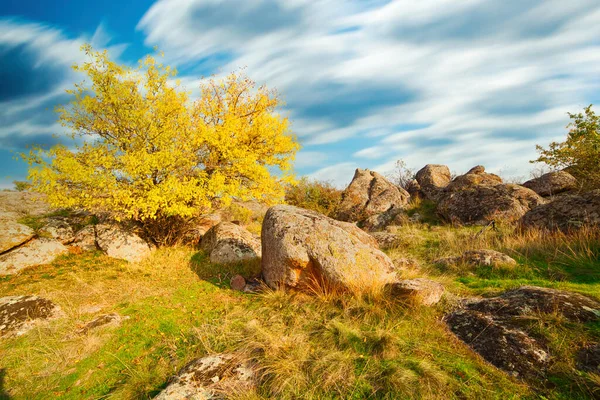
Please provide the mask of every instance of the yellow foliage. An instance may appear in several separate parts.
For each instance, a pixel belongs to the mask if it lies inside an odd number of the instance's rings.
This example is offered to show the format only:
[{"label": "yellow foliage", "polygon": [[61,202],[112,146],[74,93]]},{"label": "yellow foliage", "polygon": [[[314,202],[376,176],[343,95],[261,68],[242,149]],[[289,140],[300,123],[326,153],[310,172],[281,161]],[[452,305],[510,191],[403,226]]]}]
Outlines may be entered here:
[{"label": "yellow foliage", "polygon": [[70,105],[57,108],[60,124],[70,129],[75,143],[72,148],[57,146],[47,151],[37,147],[24,157],[30,162],[29,177],[36,191],[47,194],[50,204],[60,207],[80,207],[93,212],[105,212],[119,220],[133,220],[148,228],[150,236],[160,235],[160,225],[169,219],[186,221],[207,213],[215,207],[228,205],[233,197],[242,200],[256,199],[270,204],[281,201],[284,195],[284,185],[292,181],[291,163],[299,146],[290,131],[288,120],[275,112],[280,103],[275,93],[255,84],[245,76],[233,73],[219,81],[211,79],[201,85],[201,99],[191,102],[188,93],[172,82],[176,71],[148,56],[135,69],[117,64],[109,59],[107,52],[95,52],[89,44],[82,47],[90,61],[74,66],[75,70],[85,73],[89,79],[67,92],[75,97]]}]

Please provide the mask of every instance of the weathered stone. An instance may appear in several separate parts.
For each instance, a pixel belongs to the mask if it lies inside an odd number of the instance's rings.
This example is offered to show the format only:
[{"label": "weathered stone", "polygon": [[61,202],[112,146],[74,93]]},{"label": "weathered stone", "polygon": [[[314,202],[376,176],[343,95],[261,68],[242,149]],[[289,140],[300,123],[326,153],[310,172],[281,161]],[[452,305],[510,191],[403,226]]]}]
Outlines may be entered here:
[{"label": "weathered stone", "polygon": [[260,241],[244,228],[233,223],[227,222],[222,222],[208,230],[201,240],[201,248],[210,255],[210,259],[212,263],[223,264],[235,263],[246,260],[251,260],[261,257],[261,246]]},{"label": "weathered stone", "polygon": [[48,219],[45,225],[41,229],[42,234],[46,234],[54,239],[59,241],[63,244],[67,244],[71,243],[74,239],[74,232],[72,227],[68,222],[67,218],[61,217],[53,217]]},{"label": "weathered stone", "polygon": [[442,191],[451,181],[451,173],[448,167],[444,165],[439,165],[429,164],[417,172],[416,176],[416,180],[420,186],[420,190],[426,199],[434,201],[437,201]]},{"label": "weathered stone", "polygon": [[428,279],[420,278],[415,278],[417,279],[402,280],[388,284],[386,288],[393,298],[404,299],[412,299],[417,300],[421,305],[430,306],[437,304],[441,299],[444,292],[444,286],[437,282]]},{"label": "weathered stone", "polygon": [[101,315],[95,318],[87,323],[77,330],[77,334],[81,335],[89,332],[89,331],[99,327],[109,325],[115,327],[120,325],[123,320],[129,319],[129,317],[122,317],[116,313],[111,313],[109,314]]},{"label": "weathered stone", "polygon": [[530,315],[541,313],[549,314],[558,313],[570,321],[581,322],[600,321],[600,302],[577,293],[532,286],[523,286],[517,289],[508,291],[497,297],[477,301],[468,305],[469,309],[486,313],[499,317],[512,317]]},{"label": "weathered stone", "polygon": [[515,290],[508,291],[497,297],[485,299],[468,301],[463,308],[446,316],[446,320],[451,330],[463,341],[489,362],[513,375],[526,380],[535,381],[543,377],[551,356],[539,340],[531,336],[524,321],[529,317],[538,318],[540,314],[557,314],[572,322],[582,323],[600,320],[600,302],[579,294],[551,289],[529,286],[525,286]]},{"label": "weathered stone", "polygon": [[244,290],[246,286],[246,281],[244,277],[240,275],[236,275],[231,279],[230,284],[230,286],[232,290],[239,291],[244,291]]},{"label": "weathered stone", "polygon": [[316,212],[290,206],[276,206],[269,209],[265,217],[262,228],[262,242],[263,256],[262,260],[263,276],[268,286],[276,288],[282,285],[293,287],[301,287],[311,284],[314,279],[323,280],[342,288],[370,285],[376,286],[391,282],[394,278],[394,267],[389,257],[379,250],[375,239],[354,225],[334,220]]},{"label": "weathered stone", "polygon": [[577,189],[577,179],[567,172],[565,171],[556,171],[545,174],[540,177],[530,180],[524,183],[523,186],[535,191],[539,195],[543,197],[551,196]]},{"label": "weathered stone", "polygon": [[115,224],[101,224],[95,226],[96,234],[96,242],[99,248],[106,253],[109,257],[126,260],[130,262],[139,262],[152,253],[152,248],[132,230],[130,230]]},{"label": "weathered stone", "polygon": [[0,275],[7,275],[14,274],[28,267],[38,265],[51,263],[58,256],[69,251],[63,244],[53,239],[39,238],[30,241],[24,245],[0,256]]},{"label": "weathered stone", "polygon": [[527,228],[558,229],[565,231],[580,228],[583,226],[600,226],[600,189],[577,195],[568,195],[562,196],[546,204],[538,206],[525,214],[520,221],[522,225]]},{"label": "weathered stone", "polygon": [[517,327],[507,325],[494,319],[492,316],[472,310],[459,310],[447,316],[446,321],[453,333],[457,335],[461,340],[490,363],[516,377],[528,380],[538,380],[543,376],[550,359],[547,349],[535,339]]},{"label": "weathered stone", "polygon": [[389,226],[394,225],[404,225],[408,221],[408,217],[405,210],[400,208],[391,208],[391,209],[382,213],[376,214],[369,217],[365,220],[359,223],[359,226],[364,230],[369,232],[373,232],[382,230]]},{"label": "weathered stone", "polygon": [[196,400],[223,399],[229,394],[240,393],[251,390],[256,386],[256,375],[251,364],[240,360],[237,356],[229,354],[218,354],[204,357],[193,361],[187,365],[174,377],[170,381],[167,386],[154,400],[179,400],[183,399]]},{"label": "weathered stone", "polygon": [[434,261],[434,263],[446,266],[452,266],[460,264],[466,264],[474,266],[503,266],[501,265],[510,266],[518,264],[514,259],[505,254],[492,250],[472,250],[464,252],[461,256],[455,257],[448,257],[440,259]]},{"label": "weathered stone", "polygon": [[447,185],[444,190],[447,193],[462,191],[478,186],[495,186],[503,183],[501,178],[497,175],[488,173],[485,172],[485,168],[482,166],[476,166],[463,175],[458,176]]},{"label": "weathered stone", "polygon": [[389,249],[394,248],[399,246],[401,242],[401,238],[397,234],[385,232],[375,232],[370,234],[376,239],[378,244],[380,248],[385,249]]},{"label": "weathered stone", "polygon": [[470,225],[482,225],[494,221],[514,222],[520,218],[531,209],[545,203],[541,197],[531,190],[518,185],[510,184],[499,184],[494,186],[477,185],[460,191],[447,193],[443,197],[438,204],[437,213],[449,222]]},{"label": "weathered stone", "polygon": [[410,195],[405,190],[394,185],[382,176],[376,172],[368,170],[357,169],[352,181],[342,194],[342,198],[337,215],[337,219],[344,221],[350,221],[354,222],[361,221],[373,215],[382,213],[394,208],[402,208],[406,206]]},{"label": "weathered stone", "polygon": [[92,225],[88,225],[77,232],[74,236],[71,246],[77,247],[84,251],[92,251],[97,249],[95,227]]},{"label": "weathered stone", "polygon": [[0,298],[0,337],[7,336],[19,336],[25,333],[34,327],[37,322],[59,316],[60,311],[60,307],[49,300],[31,295],[27,296],[12,296]]},{"label": "weathered stone", "polygon": [[0,219],[0,253],[3,253],[12,249],[30,240],[35,236],[35,232],[29,227],[12,220],[6,219]]}]

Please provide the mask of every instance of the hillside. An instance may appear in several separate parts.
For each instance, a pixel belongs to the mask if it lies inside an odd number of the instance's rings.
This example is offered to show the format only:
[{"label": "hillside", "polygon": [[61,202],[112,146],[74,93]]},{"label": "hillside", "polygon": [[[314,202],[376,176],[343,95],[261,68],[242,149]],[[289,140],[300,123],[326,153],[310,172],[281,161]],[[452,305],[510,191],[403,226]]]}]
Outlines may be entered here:
[{"label": "hillside", "polygon": [[405,191],[375,172],[360,169],[327,216],[291,205],[268,208],[253,202],[239,202],[204,219],[181,245],[156,247],[135,230],[87,213],[52,209],[26,192],[0,192],[0,223],[3,228],[0,263],[0,399],[152,398],[305,399],[550,399],[600,399],[600,192],[580,192],[569,177],[551,175],[520,185],[508,184],[479,166],[453,179],[445,166],[427,165]]}]

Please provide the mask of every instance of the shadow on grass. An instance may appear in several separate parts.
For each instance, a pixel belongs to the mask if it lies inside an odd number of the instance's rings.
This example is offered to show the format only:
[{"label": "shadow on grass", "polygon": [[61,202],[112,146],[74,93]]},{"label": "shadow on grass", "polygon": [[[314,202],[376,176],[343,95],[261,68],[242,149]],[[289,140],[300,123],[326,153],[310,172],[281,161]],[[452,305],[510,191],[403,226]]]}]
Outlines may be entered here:
[{"label": "shadow on grass", "polygon": [[8,400],[11,398],[5,390],[4,382],[6,373],[4,369],[0,369],[0,400]]},{"label": "shadow on grass", "polygon": [[199,251],[192,256],[189,263],[192,271],[201,279],[211,283],[220,288],[229,288],[231,278],[236,275],[241,275],[247,279],[260,275],[261,269],[261,259],[259,258],[237,262],[230,264],[217,264],[211,263],[208,255],[203,251]]}]

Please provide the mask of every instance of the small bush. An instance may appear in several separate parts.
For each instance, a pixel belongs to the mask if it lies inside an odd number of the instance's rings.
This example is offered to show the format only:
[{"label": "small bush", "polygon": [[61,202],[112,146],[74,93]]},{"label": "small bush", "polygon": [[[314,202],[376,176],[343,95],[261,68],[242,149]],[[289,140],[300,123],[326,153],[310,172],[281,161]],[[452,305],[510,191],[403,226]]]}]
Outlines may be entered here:
[{"label": "small bush", "polygon": [[13,181],[14,187],[15,185],[15,190],[21,192],[29,190],[31,187],[32,186],[30,182],[24,181]]},{"label": "small bush", "polygon": [[302,177],[295,186],[289,186],[285,195],[285,200],[287,204],[307,209],[316,211],[325,215],[330,216],[334,215],[341,201],[342,191],[336,188],[328,182],[312,180],[312,181],[305,177]]}]

